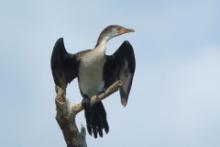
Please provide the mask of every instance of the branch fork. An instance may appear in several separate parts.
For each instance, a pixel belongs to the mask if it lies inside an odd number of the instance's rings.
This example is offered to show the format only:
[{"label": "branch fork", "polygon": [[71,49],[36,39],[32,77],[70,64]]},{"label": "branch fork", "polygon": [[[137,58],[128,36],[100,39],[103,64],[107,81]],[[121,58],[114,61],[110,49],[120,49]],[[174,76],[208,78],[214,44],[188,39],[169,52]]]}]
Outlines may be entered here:
[{"label": "branch fork", "polygon": [[[55,100],[57,113],[56,115],[56,119],[63,133],[65,141],[66,141],[67,147],[87,147],[85,138],[86,134],[86,131],[84,127],[81,127],[81,131],[79,132],[75,122],[75,118],[78,113],[84,109],[83,106],[82,102],[77,104],[75,104],[69,101],[65,96],[65,89],[63,89],[58,86],[56,86],[56,98]],[[95,95],[90,98],[91,105],[92,105],[104,99],[115,92],[121,87],[123,83],[119,80],[120,81],[117,81],[110,86],[103,92],[98,95]]]}]

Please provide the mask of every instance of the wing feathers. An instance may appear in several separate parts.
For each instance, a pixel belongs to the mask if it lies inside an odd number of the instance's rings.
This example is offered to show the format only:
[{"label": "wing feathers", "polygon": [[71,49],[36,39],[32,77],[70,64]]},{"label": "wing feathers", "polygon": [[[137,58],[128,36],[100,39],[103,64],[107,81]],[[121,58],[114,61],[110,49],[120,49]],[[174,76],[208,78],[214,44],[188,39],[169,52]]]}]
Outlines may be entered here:
[{"label": "wing feathers", "polygon": [[63,42],[63,38],[61,38],[57,40],[53,49],[53,50],[51,57],[51,65],[52,73],[55,84],[63,88],[66,88],[67,84],[70,82],[77,76],[78,72],[78,62],[76,59],[76,55],[67,53]]},{"label": "wing feathers", "polygon": [[121,80],[123,82],[123,86],[120,89],[121,102],[123,106],[126,106],[128,99],[129,94],[131,87],[134,74],[135,70],[135,58],[133,48],[129,42],[128,41],[124,41],[123,43],[115,53],[111,56],[107,56],[107,60],[105,66],[104,72],[105,86],[106,88],[111,85],[111,84],[117,80]]}]

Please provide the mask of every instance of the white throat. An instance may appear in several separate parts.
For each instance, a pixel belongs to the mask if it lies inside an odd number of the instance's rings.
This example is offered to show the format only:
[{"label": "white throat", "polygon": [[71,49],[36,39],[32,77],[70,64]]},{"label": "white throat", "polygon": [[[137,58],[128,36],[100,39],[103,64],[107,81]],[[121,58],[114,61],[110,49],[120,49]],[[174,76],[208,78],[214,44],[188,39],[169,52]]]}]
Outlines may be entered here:
[{"label": "white throat", "polygon": [[106,37],[102,39],[95,48],[95,50],[102,51],[100,52],[105,52],[107,45],[107,43],[109,39],[109,37]]}]

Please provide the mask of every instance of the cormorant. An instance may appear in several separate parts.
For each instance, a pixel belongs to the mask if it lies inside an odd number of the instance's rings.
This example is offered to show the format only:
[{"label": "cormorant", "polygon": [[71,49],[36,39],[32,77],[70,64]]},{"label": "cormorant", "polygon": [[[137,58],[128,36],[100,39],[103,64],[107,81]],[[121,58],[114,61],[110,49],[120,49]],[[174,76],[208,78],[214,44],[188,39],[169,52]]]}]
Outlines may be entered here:
[{"label": "cormorant", "polygon": [[81,94],[85,103],[85,116],[87,124],[87,129],[90,135],[94,135],[95,139],[98,133],[102,138],[103,134],[102,130],[104,129],[108,134],[109,128],[104,107],[101,101],[91,106],[88,102],[90,97],[99,93],[103,91],[116,81],[120,80],[124,83],[120,89],[121,102],[123,106],[126,106],[135,70],[135,58],[133,48],[128,41],[124,41],[114,54],[110,55],[106,55],[105,52],[108,41],[114,37],[131,32],[135,31],[132,29],[128,29],[124,27],[117,25],[110,25],[103,30],[98,38],[97,43],[94,49],[86,50],[73,54],[68,53],[65,48],[63,41],[63,38],[58,39],[55,44],[52,54],[51,59],[51,65],[52,73],[54,80],[55,84],[59,86],[65,90],[67,86],[74,78],[78,78],[78,82]]}]

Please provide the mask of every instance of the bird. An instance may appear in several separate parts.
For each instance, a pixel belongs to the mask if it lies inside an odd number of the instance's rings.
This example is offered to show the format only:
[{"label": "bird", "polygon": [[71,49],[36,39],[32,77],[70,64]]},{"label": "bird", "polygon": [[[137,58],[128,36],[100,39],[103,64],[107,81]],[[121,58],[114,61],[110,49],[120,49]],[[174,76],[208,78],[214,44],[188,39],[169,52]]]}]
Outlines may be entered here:
[{"label": "bird", "polygon": [[110,85],[119,80],[121,80],[123,84],[118,91],[120,91],[121,103],[124,107],[127,105],[129,93],[131,88],[136,66],[136,62],[133,48],[129,41],[124,41],[115,52],[111,55],[106,55],[107,42],[111,39],[120,35],[132,32],[135,30],[118,25],[109,25],[101,32],[99,36],[96,44],[93,49],[84,50],[73,54],[66,51],[64,44],[63,38],[59,38],[56,42],[53,49],[51,57],[51,68],[53,77],[55,84],[65,90],[67,86],[73,79],[77,78],[80,91],[83,98],[84,113],[85,115],[87,130],[92,137],[97,138],[98,136],[103,137],[103,130],[105,130],[106,134],[109,132],[109,127],[107,119],[107,115],[103,104],[101,101],[93,105],[89,104],[90,97],[98,94],[108,88]]}]

